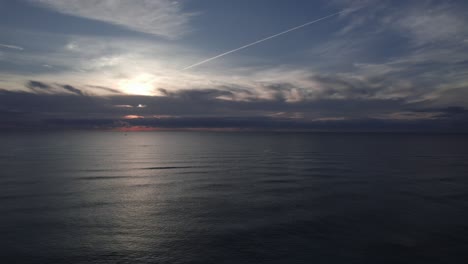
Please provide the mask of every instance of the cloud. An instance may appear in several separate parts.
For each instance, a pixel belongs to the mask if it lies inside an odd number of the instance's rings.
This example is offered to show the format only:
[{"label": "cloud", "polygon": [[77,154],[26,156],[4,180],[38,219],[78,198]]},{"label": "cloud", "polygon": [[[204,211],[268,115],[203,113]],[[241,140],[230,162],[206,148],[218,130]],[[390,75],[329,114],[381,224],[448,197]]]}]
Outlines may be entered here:
[{"label": "cloud", "polygon": [[56,94],[60,94],[64,91],[72,93],[76,95],[84,96],[83,92],[79,89],[71,85],[65,85],[51,84],[44,82],[32,80],[31,80],[27,82],[25,86],[30,89],[33,93],[39,93]]},{"label": "cloud", "polygon": [[12,45],[2,44],[0,42],[0,48],[5,48],[9,49],[20,50],[20,51],[24,50],[24,48],[19,46]]},{"label": "cloud", "polygon": [[122,118],[124,119],[143,119],[144,117],[145,116],[131,115],[127,115]]},{"label": "cloud", "polygon": [[70,85],[62,85],[61,87],[67,91],[71,92],[78,95],[83,96],[83,94],[81,90],[74,87]]},{"label": "cloud", "polygon": [[91,19],[122,26],[132,30],[161,36],[169,38],[177,38],[189,31],[188,24],[189,19],[195,14],[184,12],[182,9],[181,3],[177,1],[167,0],[139,0],[135,1],[119,0],[70,0],[66,1],[58,0],[28,0],[34,3],[61,13]]},{"label": "cloud", "polygon": [[[349,99],[372,100],[403,99],[408,102],[422,101],[439,98],[442,90],[466,87],[468,76],[466,69],[467,53],[464,47],[460,46],[449,50],[429,49],[416,50],[412,55],[394,58],[378,63],[355,63],[351,71],[325,74],[318,70],[310,70],[306,68],[278,66],[262,69],[245,67],[237,70],[220,69],[219,71],[194,73],[166,67],[141,55],[133,55],[133,64],[124,63],[104,67],[92,66],[92,60],[87,62],[92,71],[42,75],[34,76],[45,84],[50,83],[57,83],[59,79],[67,80],[68,84],[87,94],[111,95],[117,93],[131,94],[142,85],[154,95],[196,97],[200,99],[216,98],[234,101],[249,101],[261,99],[280,100],[291,102],[332,99]],[[449,99],[446,97],[445,105],[450,105]],[[74,64],[81,64],[81,60],[75,60]],[[465,95],[453,98],[458,101]],[[180,90],[190,90],[180,94]],[[87,57],[82,62],[84,64]]]},{"label": "cloud", "polygon": [[42,82],[36,81],[27,81],[29,82],[25,86],[33,90],[38,89],[46,90],[51,89],[51,86]]},{"label": "cloud", "polygon": [[[69,84],[80,89],[85,90],[84,86],[96,86],[110,88],[114,91],[104,89],[92,88],[97,93],[127,93],[132,91],[127,86],[138,86],[141,81],[138,76],[149,76],[156,88],[182,88],[190,86],[202,86],[210,81],[207,76],[189,72],[181,73],[180,69],[186,64],[191,52],[175,44],[165,45],[160,42],[141,39],[94,37],[81,37],[75,36],[67,39],[65,43],[47,52],[38,54],[30,53],[24,53],[6,54],[6,58],[1,58],[0,63],[5,62],[16,68],[20,67],[32,70],[9,73],[5,78],[11,83],[10,89],[20,89],[24,82],[25,76],[31,79],[43,80],[52,83],[62,83],[64,79]],[[69,51],[66,47],[69,43],[73,43],[74,49]],[[41,67],[43,64],[54,65],[53,69]],[[0,73],[3,80],[4,74]]]},{"label": "cloud", "polygon": [[[449,131],[455,123],[460,130],[467,129],[468,116],[464,107],[427,108],[424,104],[417,103],[409,104],[403,100],[387,99],[320,99],[316,98],[299,101],[287,101],[281,96],[274,96],[269,99],[253,98],[247,101],[225,100],[222,96],[235,96],[236,88],[229,92],[222,90],[212,88],[207,90],[169,92],[163,96],[150,97],[146,96],[119,95],[102,97],[89,95],[85,97],[68,94],[34,93],[0,91],[0,112],[6,114],[0,116],[0,124],[4,126],[8,125],[9,129],[98,129],[112,129],[121,127],[124,122],[126,127],[136,127],[178,129],[187,129],[191,128],[208,129],[218,128],[268,130],[288,130],[381,131],[405,130],[432,131]],[[277,84],[268,88],[278,93],[286,93],[292,89],[290,85]],[[38,86],[48,87],[48,84],[34,84]],[[147,107],[137,107],[143,104]]]},{"label": "cloud", "polygon": [[459,119],[468,120],[468,109],[458,106],[449,106],[451,107],[437,108],[430,108],[416,109],[412,112],[419,113],[429,113],[434,115],[438,118],[451,119]]},{"label": "cloud", "polygon": [[87,87],[89,87],[95,89],[101,90],[107,92],[113,93],[116,94],[120,94],[121,92],[115,89],[110,88],[106,87],[98,86],[93,86],[91,85]]},{"label": "cloud", "polygon": [[132,108],[135,106],[129,105],[114,105],[114,107],[121,108]]},{"label": "cloud", "polygon": [[388,18],[388,22],[400,28],[397,28],[403,32],[401,33],[408,35],[417,44],[424,44],[434,42],[444,42],[458,40],[461,36],[465,36],[468,31],[465,26],[468,21],[467,21],[463,13],[459,15],[455,8],[441,5],[433,7],[423,6],[408,10],[403,16],[393,16],[392,18]]},{"label": "cloud", "polygon": [[468,32],[465,26],[467,22],[464,8],[454,1],[415,1],[397,2],[389,0],[365,0],[361,1],[347,0],[333,0],[333,5],[340,7],[347,7],[366,6],[365,12],[357,14],[350,14],[350,22],[339,33],[351,35],[359,32],[380,33],[384,32],[388,34],[396,33],[407,38],[413,45],[424,45],[434,43],[448,43],[454,41],[461,42]]}]

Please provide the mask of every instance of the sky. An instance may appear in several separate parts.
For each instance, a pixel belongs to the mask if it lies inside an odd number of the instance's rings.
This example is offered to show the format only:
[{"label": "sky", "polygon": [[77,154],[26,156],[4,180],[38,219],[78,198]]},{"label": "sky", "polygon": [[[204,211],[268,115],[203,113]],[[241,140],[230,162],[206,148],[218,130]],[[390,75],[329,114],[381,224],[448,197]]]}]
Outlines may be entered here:
[{"label": "sky", "polygon": [[420,0],[408,1],[392,0],[178,0],[0,0],[0,130],[31,130],[94,129],[130,131],[151,130],[285,130],[329,131],[413,131],[468,132],[468,26],[468,2],[461,0]]}]

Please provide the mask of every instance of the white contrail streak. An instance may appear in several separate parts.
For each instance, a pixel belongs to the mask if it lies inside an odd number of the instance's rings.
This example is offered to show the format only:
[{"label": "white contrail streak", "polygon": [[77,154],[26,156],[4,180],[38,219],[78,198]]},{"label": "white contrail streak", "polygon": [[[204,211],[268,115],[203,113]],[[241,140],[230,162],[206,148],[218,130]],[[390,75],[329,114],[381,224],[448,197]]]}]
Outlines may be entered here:
[{"label": "white contrail streak", "polygon": [[234,49],[218,55],[207,59],[197,63],[189,66],[183,69],[183,70],[187,70],[206,63],[225,56],[230,54],[247,48],[258,44],[263,42],[280,36],[288,33],[305,27],[318,22],[338,15],[347,12],[353,12],[357,10],[358,9],[353,9],[355,10],[346,10],[335,13],[304,24],[287,30],[276,34],[271,36],[254,42],[243,46],[239,48]]},{"label": "white contrail streak", "polygon": [[17,46],[11,45],[1,44],[0,42],[0,47],[2,47],[10,49],[20,50],[24,50],[24,48]]}]

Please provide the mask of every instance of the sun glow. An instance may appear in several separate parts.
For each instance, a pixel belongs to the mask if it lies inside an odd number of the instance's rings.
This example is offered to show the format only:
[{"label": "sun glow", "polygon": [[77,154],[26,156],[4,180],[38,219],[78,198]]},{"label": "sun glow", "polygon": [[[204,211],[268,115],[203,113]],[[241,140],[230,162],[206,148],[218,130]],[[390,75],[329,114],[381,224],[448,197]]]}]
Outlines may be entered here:
[{"label": "sun glow", "polygon": [[124,80],[119,83],[119,86],[125,93],[133,95],[142,95],[147,96],[154,95],[154,76],[153,76],[146,74],[141,74],[134,78]]}]

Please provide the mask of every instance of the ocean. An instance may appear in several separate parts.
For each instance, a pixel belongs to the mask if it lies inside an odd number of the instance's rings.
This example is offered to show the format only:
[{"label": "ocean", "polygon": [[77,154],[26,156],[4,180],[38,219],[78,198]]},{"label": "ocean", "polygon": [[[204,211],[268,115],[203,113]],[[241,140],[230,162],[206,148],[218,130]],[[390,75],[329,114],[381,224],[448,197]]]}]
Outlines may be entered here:
[{"label": "ocean", "polygon": [[451,134],[314,133],[210,132],[143,132],[139,133],[105,132],[40,132],[34,133],[5,133],[0,136],[0,259],[5,263],[229,263],[237,264],[258,263],[381,263],[465,263],[468,259],[468,136]]}]

